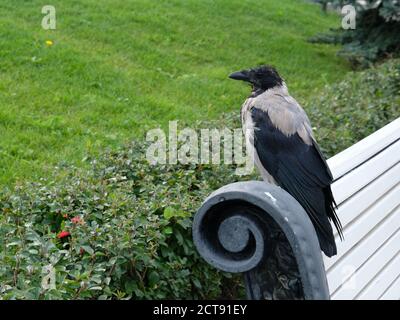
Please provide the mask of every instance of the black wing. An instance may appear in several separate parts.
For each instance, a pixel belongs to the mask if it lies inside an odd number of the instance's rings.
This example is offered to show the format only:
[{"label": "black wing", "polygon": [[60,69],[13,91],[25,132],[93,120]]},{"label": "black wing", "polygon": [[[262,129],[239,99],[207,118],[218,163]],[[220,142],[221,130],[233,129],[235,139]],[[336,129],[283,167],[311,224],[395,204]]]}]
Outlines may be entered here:
[{"label": "black wing", "polygon": [[333,179],[325,160],[318,146],[314,141],[311,145],[306,144],[297,133],[288,137],[273,125],[267,113],[257,108],[252,108],[252,118],[255,126],[254,137],[254,145],[261,163],[281,187],[291,194],[303,207],[308,214],[315,227],[319,240],[321,248],[328,257],[336,254],[336,246],[331,225],[329,220],[333,221],[341,237],[342,237],[342,227],[335,211],[335,204],[330,186]]}]

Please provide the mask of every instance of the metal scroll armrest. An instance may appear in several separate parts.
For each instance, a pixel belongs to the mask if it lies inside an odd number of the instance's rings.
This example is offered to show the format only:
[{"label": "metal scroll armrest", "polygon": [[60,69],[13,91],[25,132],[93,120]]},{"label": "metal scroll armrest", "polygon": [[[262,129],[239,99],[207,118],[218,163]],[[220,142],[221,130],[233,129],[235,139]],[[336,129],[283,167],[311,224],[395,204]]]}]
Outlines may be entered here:
[{"label": "metal scroll armrest", "polygon": [[294,198],[281,188],[259,181],[251,181],[229,184],[212,193],[205,201],[194,217],[193,228],[193,237],[196,248],[200,254],[209,264],[223,271],[235,273],[244,273],[247,295],[249,299],[315,299],[322,300],[329,299],[329,293],[323,261],[316,233],[312,224],[304,210]]}]

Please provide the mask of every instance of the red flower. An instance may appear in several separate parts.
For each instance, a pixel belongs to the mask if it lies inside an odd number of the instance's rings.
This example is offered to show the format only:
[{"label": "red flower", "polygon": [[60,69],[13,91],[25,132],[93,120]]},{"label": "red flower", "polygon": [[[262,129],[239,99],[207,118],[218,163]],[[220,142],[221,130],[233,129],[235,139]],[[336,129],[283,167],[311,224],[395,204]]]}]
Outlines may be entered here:
[{"label": "red flower", "polygon": [[76,216],[72,218],[71,221],[72,223],[77,224],[83,224],[83,221],[80,216]]},{"label": "red flower", "polygon": [[61,239],[67,237],[71,235],[70,232],[66,231],[64,231],[60,232],[57,236],[57,238]]}]

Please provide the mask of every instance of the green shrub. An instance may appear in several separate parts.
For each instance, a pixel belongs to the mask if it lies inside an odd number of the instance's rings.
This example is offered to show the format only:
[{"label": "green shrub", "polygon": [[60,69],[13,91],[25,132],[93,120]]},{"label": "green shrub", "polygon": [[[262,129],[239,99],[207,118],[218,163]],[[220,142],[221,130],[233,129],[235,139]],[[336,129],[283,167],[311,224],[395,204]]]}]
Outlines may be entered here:
[{"label": "green shrub", "polygon": [[[18,186],[13,190],[6,190],[0,194],[0,299],[134,299],[183,298],[234,298],[243,296],[243,288],[240,284],[240,278],[219,272],[205,263],[196,252],[191,239],[191,218],[205,197],[220,186],[237,180],[233,166],[189,165],[161,166],[150,166],[145,159],[146,144],[138,142],[112,152],[108,152],[97,159],[88,159],[91,170],[71,168],[56,168],[54,176],[36,183],[26,183]],[[349,74],[345,81],[324,90],[305,106],[316,129],[314,133],[327,155],[333,155],[381,127],[399,115],[400,95],[400,61],[392,61],[379,67],[362,72]],[[224,126],[235,128],[239,125],[238,112],[222,118],[210,127]],[[59,240],[60,231],[66,231],[71,234]],[[53,270],[55,275],[55,288],[51,287]],[[205,122],[198,127],[209,127]],[[242,179],[255,179],[254,175]],[[67,177],[59,174],[68,171]]]},{"label": "green shrub", "polygon": [[354,72],[348,73],[343,81],[329,86],[317,94],[304,105],[310,117],[315,130],[316,137],[327,157],[331,156],[359,141],[390,122],[400,116],[400,59],[394,59],[383,64],[360,72]]},{"label": "green shrub", "polygon": [[[19,186],[12,192],[2,193],[0,200],[0,238],[2,242],[0,257],[0,296],[4,299],[91,299],[124,298],[145,299],[182,298],[232,298],[238,295],[237,279],[217,271],[206,264],[198,255],[191,240],[191,217],[202,201],[213,189],[232,181],[232,168],[190,165],[164,166],[151,166],[145,161],[145,145],[134,144],[124,149],[104,155],[101,159],[92,162],[92,169],[89,173],[71,168],[71,174],[56,182],[46,181]],[[45,267],[50,265],[55,270],[55,289],[43,289],[42,282],[46,273]],[[61,231],[68,231],[71,235],[61,239],[57,238]]]},{"label": "green shrub", "polygon": [[365,66],[369,65],[373,62],[389,57],[398,56],[400,49],[400,1],[396,0],[367,0],[363,5],[357,0],[318,0],[326,7],[327,3],[332,3],[334,6],[341,7],[347,4],[352,4],[355,8],[357,13],[356,18],[356,30],[348,30],[338,29],[328,34],[321,34],[311,39],[312,42],[333,43],[339,43],[343,45],[342,50],[338,53],[344,56],[352,62],[354,66]]}]

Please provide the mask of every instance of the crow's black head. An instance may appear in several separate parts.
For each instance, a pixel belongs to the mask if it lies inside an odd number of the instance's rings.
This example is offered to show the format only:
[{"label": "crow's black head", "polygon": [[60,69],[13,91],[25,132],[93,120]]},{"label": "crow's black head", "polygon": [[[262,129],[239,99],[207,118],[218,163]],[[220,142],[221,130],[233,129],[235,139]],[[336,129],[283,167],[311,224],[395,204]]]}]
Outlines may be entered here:
[{"label": "crow's black head", "polygon": [[236,80],[240,80],[248,82],[252,85],[255,90],[259,89],[266,90],[270,89],[276,86],[281,86],[284,80],[280,76],[275,68],[267,65],[257,67],[248,70],[244,70],[230,74],[229,78]]}]

